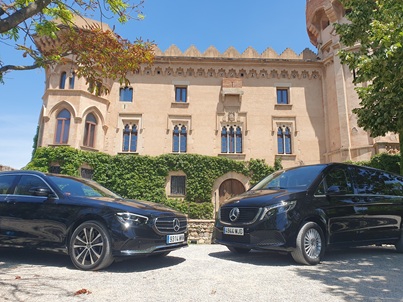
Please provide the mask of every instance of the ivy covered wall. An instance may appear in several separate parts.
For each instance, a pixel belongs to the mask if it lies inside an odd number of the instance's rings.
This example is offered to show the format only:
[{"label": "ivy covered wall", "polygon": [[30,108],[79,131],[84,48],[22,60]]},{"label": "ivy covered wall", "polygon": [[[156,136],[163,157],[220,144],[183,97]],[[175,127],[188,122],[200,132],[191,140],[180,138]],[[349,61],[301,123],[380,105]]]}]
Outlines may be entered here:
[{"label": "ivy covered wall", "polygon": [[[275,162],[275,167],[268,166],[263,160],[253,159],[248,162],[237,161],[222,157],[215,157],[192,154],[167,154],[155,157],[130,154],[124,154],[113,156],[102,153],[78,150],[70,147],[42,147],[37,149],[32,160],[25,169],[49,172],[51,166],[60,166],[60,173],[75,176],[80,176],[80,168],[89,166],[93,171],[93,179],[109,189],[117,193],[123,197],[157,202],[162,203],[188,214],[190,218],[199,218],[210,219],[213,215],[213,205],[211,201],[212,189],[215,180],[228,172],[235,172],[244,175],[249,178],[252,185],[277,169],[281,168],[281,162]],[[186,193],[185,200],[168,199],[165,190],[168,174],[172,171],[183,171],[186,175]]]}]

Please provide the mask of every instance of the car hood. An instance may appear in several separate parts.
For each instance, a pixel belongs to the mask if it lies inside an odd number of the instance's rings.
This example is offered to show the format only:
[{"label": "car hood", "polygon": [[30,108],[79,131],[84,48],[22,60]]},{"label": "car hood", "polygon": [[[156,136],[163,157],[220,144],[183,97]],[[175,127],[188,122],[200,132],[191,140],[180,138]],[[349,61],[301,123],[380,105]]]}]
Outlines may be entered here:
[{"label": "car hood", "polygon": [[246,207],[261,207],[271,205],[283,201],[292,200],[297,198],[302,195],[306,195],[306,191],[294,190],[277,189],[275,190],[251,190],[236,196],[224,202],[223,207],[229,206]]},{"label": "car hood", "polygon": [[161,213],[170,214],[174,214],[180,216],[185,216],[184,214],[177,211],[169,207],[162,204],[146,201],[130,199],[117,198],[107,197],[86,197],[82,198],[81,202],[89,203],[93,205],[96,204],[100,206],[106,206],[120,211],[124,211],[133,212],[139,214],[145,213],[152,214],[163,214]]}]

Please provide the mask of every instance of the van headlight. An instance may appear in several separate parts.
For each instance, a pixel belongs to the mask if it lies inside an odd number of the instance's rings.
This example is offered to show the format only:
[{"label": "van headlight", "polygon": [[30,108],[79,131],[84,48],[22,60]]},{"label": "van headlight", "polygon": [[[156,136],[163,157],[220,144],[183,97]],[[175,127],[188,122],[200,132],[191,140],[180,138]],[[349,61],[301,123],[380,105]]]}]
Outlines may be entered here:
[{"label": "van headlight", "polygon": [[267,206],[263,208],[263,212],[260,220],[262,220],[269,217],[275,213],[283,213],[293,209],[295,206],[297,201],[295,200],[291,200],[293,201],[282,201],[278,203],[268,206]]},{"label": "van headlight", "polygon": [[129,227],[133,225],[136,225],[145,224],[148,222],[149,218],[145,216],[128,212],[121,212],[116,214],[117,218],[125,227]]}]

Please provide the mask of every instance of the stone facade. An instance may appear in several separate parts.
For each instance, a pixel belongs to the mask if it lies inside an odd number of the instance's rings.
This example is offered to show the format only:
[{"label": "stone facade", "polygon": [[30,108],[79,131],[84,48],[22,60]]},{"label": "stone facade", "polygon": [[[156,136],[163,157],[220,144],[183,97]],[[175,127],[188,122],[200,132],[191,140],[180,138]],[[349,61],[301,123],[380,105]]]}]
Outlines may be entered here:
[{"label": "stone facade", "polygon": [[[110,95],[95,95],[88,92],[85,80],[74,78],[74,57],[69,64],[50,67],[46,71],[46,87],[40,119],[38,146],[54,146],[67,145],[78,149],[103,152],[114,155],[124,153],[155,156],[167,153],[195,153],[205,155],[226,157],[238,160],[263,159],[270,165],[279,157],[284,167],[347,160],[357,161],[369,159],[375,153],[397,148],[399,139],[393,134],[385,137],[372,138],[362,129],[358,127],[356,117],[351,111],[360,105],[352,82],[353,74],[338,60],[337,51],[341,46],[332,24],[336,22],[346,22],[344,9],[337,0],[307,0],[306,18],[308,34],[312,43],[317,49],[317,54],[306,48],[300,55],[289,49],[280,54],[269,48],[260,54],[251,47],[240,53],[232,47],[222,53],[212,46],[202,53],[193,46],[183,52],[173,45],[165,51],[155,49],[156,60],[152,66],[142,66],[138,72],[129,74],[130,87],[121,87],[119,83],[105,80],[110,89]],[[222,195],[219,187],[229,178],[241,183],[245,190],[249,187],[249,179],[240,175],[227,174],[215,182],[212,200],[216,206]],[[43,47],[46,42],[41,40],[36,43]],[[181,176],[180,170],[169,176]],[[170,178],[167,179],[167,192],[170,187]]]},{"label": "stone facade", "polygon": [[212,243],[212,237],[214,224],[214,220],[191,220],[193,219],[189,220],[189,229],[188,242],[192,243],[203,244],[208,244]]}]

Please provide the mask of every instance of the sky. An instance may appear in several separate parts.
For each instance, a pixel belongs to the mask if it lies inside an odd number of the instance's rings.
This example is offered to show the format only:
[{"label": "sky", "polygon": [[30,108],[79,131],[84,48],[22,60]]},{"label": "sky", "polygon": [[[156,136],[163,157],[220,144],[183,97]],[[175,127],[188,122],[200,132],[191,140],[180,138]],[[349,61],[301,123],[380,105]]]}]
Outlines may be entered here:
[{"label": "sky", "polygon": [[[133,42],[138,38],[154,42],[163,52],[174,44],[183,52],[193,45],[202,53],[209,47],[213,46],[222,53],[232,46],[240,53],[244,52],[249,46],[254,48],[258,53],[262,53],[268,48],[273,48],[279,55],[288,47],[299,55],[306,47],[317,52],[310,42],[306,31],[305,14],[305,0],[195,0],[146,0],[143,8],[144,20],[140,21],[133,20],[123,25],[119,24],[115,19],[103,20],[121,36]],[[45,79],[43,69],[28,71],[16,71],[5,74],[5,84],[0,84],[0,165],[7,166],[17,169],[23,168],[31,159],[33,148],[33,139],[35,135],[41,110]],[[30,64],[29,58],[23,58],[21,52],[14,50],[14,45],[10,42],[0,40],[0,60],[5,64]]]}]

